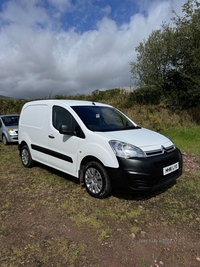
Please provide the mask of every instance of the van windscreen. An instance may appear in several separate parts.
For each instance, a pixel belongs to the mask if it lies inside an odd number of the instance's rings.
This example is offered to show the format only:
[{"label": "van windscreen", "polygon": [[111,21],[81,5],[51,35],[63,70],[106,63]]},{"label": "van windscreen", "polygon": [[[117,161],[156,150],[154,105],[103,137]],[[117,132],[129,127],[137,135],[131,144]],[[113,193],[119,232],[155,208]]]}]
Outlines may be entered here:
[{"label": "van windscreen", "polygon": [[72,108],[77,114],[89,130],[96,131],[115,131],[133,129],[139,128],[122,113],[116,109],[112,107],[98,106],[72,106]]}]

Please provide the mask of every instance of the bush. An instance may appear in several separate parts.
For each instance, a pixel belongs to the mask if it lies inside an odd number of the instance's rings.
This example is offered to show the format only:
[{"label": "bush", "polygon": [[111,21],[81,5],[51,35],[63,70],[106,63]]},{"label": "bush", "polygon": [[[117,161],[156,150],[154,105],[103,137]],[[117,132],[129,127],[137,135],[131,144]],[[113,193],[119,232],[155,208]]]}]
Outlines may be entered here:
[{"label": "bush", "polygon": [[159,88],[153,87],[145,87],[143,88],[137,89],[129,95],[127,102],[127,106],[131,106],[135,103],[142,105],[147,105],[152,104],[150,105],[155,105],[159,104],[162,98],[162,92]]}]

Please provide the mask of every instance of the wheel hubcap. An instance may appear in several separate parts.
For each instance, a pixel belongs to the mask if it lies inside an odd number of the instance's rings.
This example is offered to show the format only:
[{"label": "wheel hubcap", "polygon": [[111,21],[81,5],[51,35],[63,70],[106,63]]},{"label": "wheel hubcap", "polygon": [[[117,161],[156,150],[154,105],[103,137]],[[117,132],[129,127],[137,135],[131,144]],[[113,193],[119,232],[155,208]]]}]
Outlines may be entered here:
[{"label": "wheel hubcap", "polygon": [[29,155],[27,150],[25,149],[23,150],[22,151],[22,156],[21,154],[22,161],[24,165],[27,165],[29,160]]},{"label": "wheel hubcap", "polygon": [[95,193],[93,194],[97,194],[102,190],[103,184],[102,177],[100,173],[97,169],[93,168],[89,168],[86,170],[85,177],[85,183],[90,192]]}]

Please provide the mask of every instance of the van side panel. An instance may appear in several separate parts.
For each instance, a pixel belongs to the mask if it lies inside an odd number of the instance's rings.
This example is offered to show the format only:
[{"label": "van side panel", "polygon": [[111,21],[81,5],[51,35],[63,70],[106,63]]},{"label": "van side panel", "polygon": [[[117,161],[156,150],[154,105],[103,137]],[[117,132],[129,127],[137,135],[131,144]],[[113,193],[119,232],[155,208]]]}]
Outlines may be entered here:
[{"label": "van side panel", "polygon": [[48,104],[41,104],[27,103],[24,107],[21,113],[20,120],[20,136],[19,143],[23,142],[24,140],[27,144],[29,148],[31,153],[32,159],[43,163],[47,163],[47,155],[36,150],[33,148],[36,146],[47,148],[48,144],[48,129],[47,125],[48,117],[49,113]]}]

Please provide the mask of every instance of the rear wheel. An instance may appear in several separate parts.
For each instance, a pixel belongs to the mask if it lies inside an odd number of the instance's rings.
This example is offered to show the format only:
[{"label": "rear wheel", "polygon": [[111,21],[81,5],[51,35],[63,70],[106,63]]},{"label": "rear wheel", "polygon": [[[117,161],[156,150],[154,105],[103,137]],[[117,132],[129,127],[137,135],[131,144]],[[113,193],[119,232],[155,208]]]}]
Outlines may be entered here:
[{"label": "rear wheel", "polygon": [[98,198],[104,198],[110,195],[111,193],[111,187],[110,180],[106,171],[103,165],[98,162],[94,161],[92,161],[88,163],[85,168],[83,177],[87,192],[92,196]]},{"label": "rear wheel", "polygon": [[33,163],[33,162],[29,149],[27,145],[24,145],[21,150],[21,153],[20,154],[22,163],[24,166],[24,167],[28,168],[32,167]]},{"label": "rear wheel", "polygon": [[2,142],[4,145],[8,145],[8,141],[5,135],[3,135],[2,138]]}]

